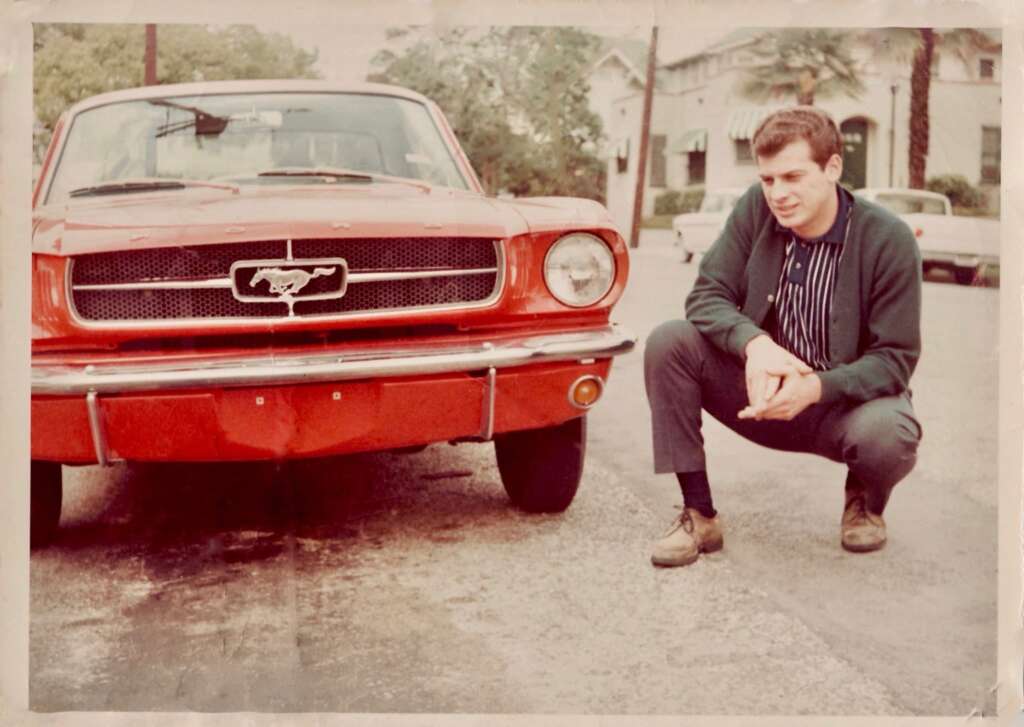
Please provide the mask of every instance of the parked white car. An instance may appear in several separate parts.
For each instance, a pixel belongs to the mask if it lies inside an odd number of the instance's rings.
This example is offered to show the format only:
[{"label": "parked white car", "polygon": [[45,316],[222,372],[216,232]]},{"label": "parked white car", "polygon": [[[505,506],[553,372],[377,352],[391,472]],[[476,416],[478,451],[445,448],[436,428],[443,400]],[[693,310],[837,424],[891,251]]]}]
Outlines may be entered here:
[{"label": "parked white car", "polygon": [[720,234],[727,218],[738,200],[745,192],[747,188],[721,188],[707,191],[697,212],[680,214],[674,217],[672,225],[675,236],[675,243],[683,247],[683,261],[689,263],[695,255],[705,253]]},{"label": "parked white car", "polygon": [[881,205],[903,218],[915,233],[922,256],[924,273],[934,268],[949,270],[959,284],[970,285],[977,277],[980,269],[987,265],[999,265],[1000,228],[998,220],[954,215],[949,199],[943,194],[921,190],[900,188],[868,188],[855,191],[859,195]]}]

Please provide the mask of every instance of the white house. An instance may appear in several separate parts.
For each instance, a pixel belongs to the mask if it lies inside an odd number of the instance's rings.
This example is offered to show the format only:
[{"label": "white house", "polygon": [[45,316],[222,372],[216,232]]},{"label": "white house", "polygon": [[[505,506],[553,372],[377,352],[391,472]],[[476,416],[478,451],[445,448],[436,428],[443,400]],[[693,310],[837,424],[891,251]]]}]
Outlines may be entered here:
[{"label": "white house", "polygon": [[[794,103],[790,97],[759,105],[740,94],[738,89],[747,68],[756,61],[751,49],[761,29],[741,29],[732,32],[700,52],[659,64],[654,91],[643,215],[652,214],[656,195],[670,189],[680,190],[692,184],[705,184],[708,188],[744,186],[756,180],[756,169],[748,142],[759,121],[776,108]],[[930,139],[926,176],[961,174],[973,184],[987,187],[998,205],[1001,108],[1001,61],[998,31],[991,31],[994,51],[976,53],[966,61],[937,49],[930,91]],[[846,97],[818,98],[814,103],[834,116],[846,140],[844,181],[856,188],[870,186],[906,186],[908,175],[910,64],[877,60],[866,43],[857,43],[853,48],[866,89],[858,100]],[[607,205],[622,231],[630,228],[636,179],[645,68],[636,68],[636,61],[612,49],[596,63],[591,74],[592,106],[602,117],[607,142],[604,151],[607,161]]]}]

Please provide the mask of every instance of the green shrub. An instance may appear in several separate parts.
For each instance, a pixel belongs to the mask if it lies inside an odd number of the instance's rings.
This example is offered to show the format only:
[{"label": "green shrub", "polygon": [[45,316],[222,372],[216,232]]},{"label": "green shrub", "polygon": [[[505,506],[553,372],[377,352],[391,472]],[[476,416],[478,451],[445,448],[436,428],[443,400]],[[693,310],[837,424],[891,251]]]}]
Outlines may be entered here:
[{"label": "green shrub", "polygon": [[703,185],[693,185],[680,190],[667,190],[656,197],[654,203],[654,215],[673,215],[694,212],[698,210],[702,201],[705,189]]},{"label": "green shrub", "polygon": [[698,211],[705,195],[705,185],[693,185],[684,189],[682,196],[682,200],[680,213],[689,213]]},{"label": "green shrub", "polygon": [[963,175],[940,175],[928,179],[926,183],[926,189],[946,195],[954,207],[983,210],[987,205],[984,193],[977,188],[972,186]]},{"label": "green shrub", "polygon": [[677,190],[667,190],[656,197],[654,203],[654,215],[666,215],[679,214],[683,196],[681,192]]}]

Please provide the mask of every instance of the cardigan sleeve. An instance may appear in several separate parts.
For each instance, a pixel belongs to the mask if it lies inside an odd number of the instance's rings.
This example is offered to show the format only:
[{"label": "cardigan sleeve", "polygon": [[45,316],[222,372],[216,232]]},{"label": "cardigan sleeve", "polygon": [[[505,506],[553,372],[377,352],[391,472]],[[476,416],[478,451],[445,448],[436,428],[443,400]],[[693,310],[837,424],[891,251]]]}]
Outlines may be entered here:
[{"label": "cardigan sleeve", "polygon": [[921,352],[920,332],[922,275],[921,258],[913,233],[899,220],[880,233],[881,244],[874,268],[870,274],[870,294],[867,311],[867,340],[863,353],[855,360],[818,373],[822,386],[822,403],[829,403],[844,398],[862,402],[883,396],[897,394],[907,389]]},{"label": "cardigan sleeve", "polygon": [[719,237],[702,258],[695,283],[686,300],[686,318],[718,348],[743,360],[747,343],[755,337],[766,333],[752,319],[741,312],[746,293],[746,269],[756,232],[755,211],[758,200],[763,199],[759,185],[754,185],[746,192],[733,209]]}]

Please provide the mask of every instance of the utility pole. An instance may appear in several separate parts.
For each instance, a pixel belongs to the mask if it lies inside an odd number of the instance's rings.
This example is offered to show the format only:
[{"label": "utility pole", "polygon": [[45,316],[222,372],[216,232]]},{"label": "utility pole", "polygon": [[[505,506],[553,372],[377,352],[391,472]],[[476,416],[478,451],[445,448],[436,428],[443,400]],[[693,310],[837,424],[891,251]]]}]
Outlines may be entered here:
[{"label": "utility pole", "polygon": [[657,26],[652,26],[652,30],[647,65],[642,120],[640,146],[638,153],[636,183],[630,240],[630,248],[637,248],[639,244],[639,234],[642,215],[644,190],[646,178],[646,164],[648,153],[651,111],[655,76],[657,39],[658,31]]},{"label": "utility pole", "polygon": [[157,85],[156,61],[157,43],[156,28],[156,24],[145,24],[145,85]]},{"label": "utility pole", "polygon": [[895,111],[897,91],[899,87],[895,78],[893,78],[890,85],[891,95],[891,113],[889,135],[889,187],[893,187],[894,179],[894,158],[895,136]]}]

